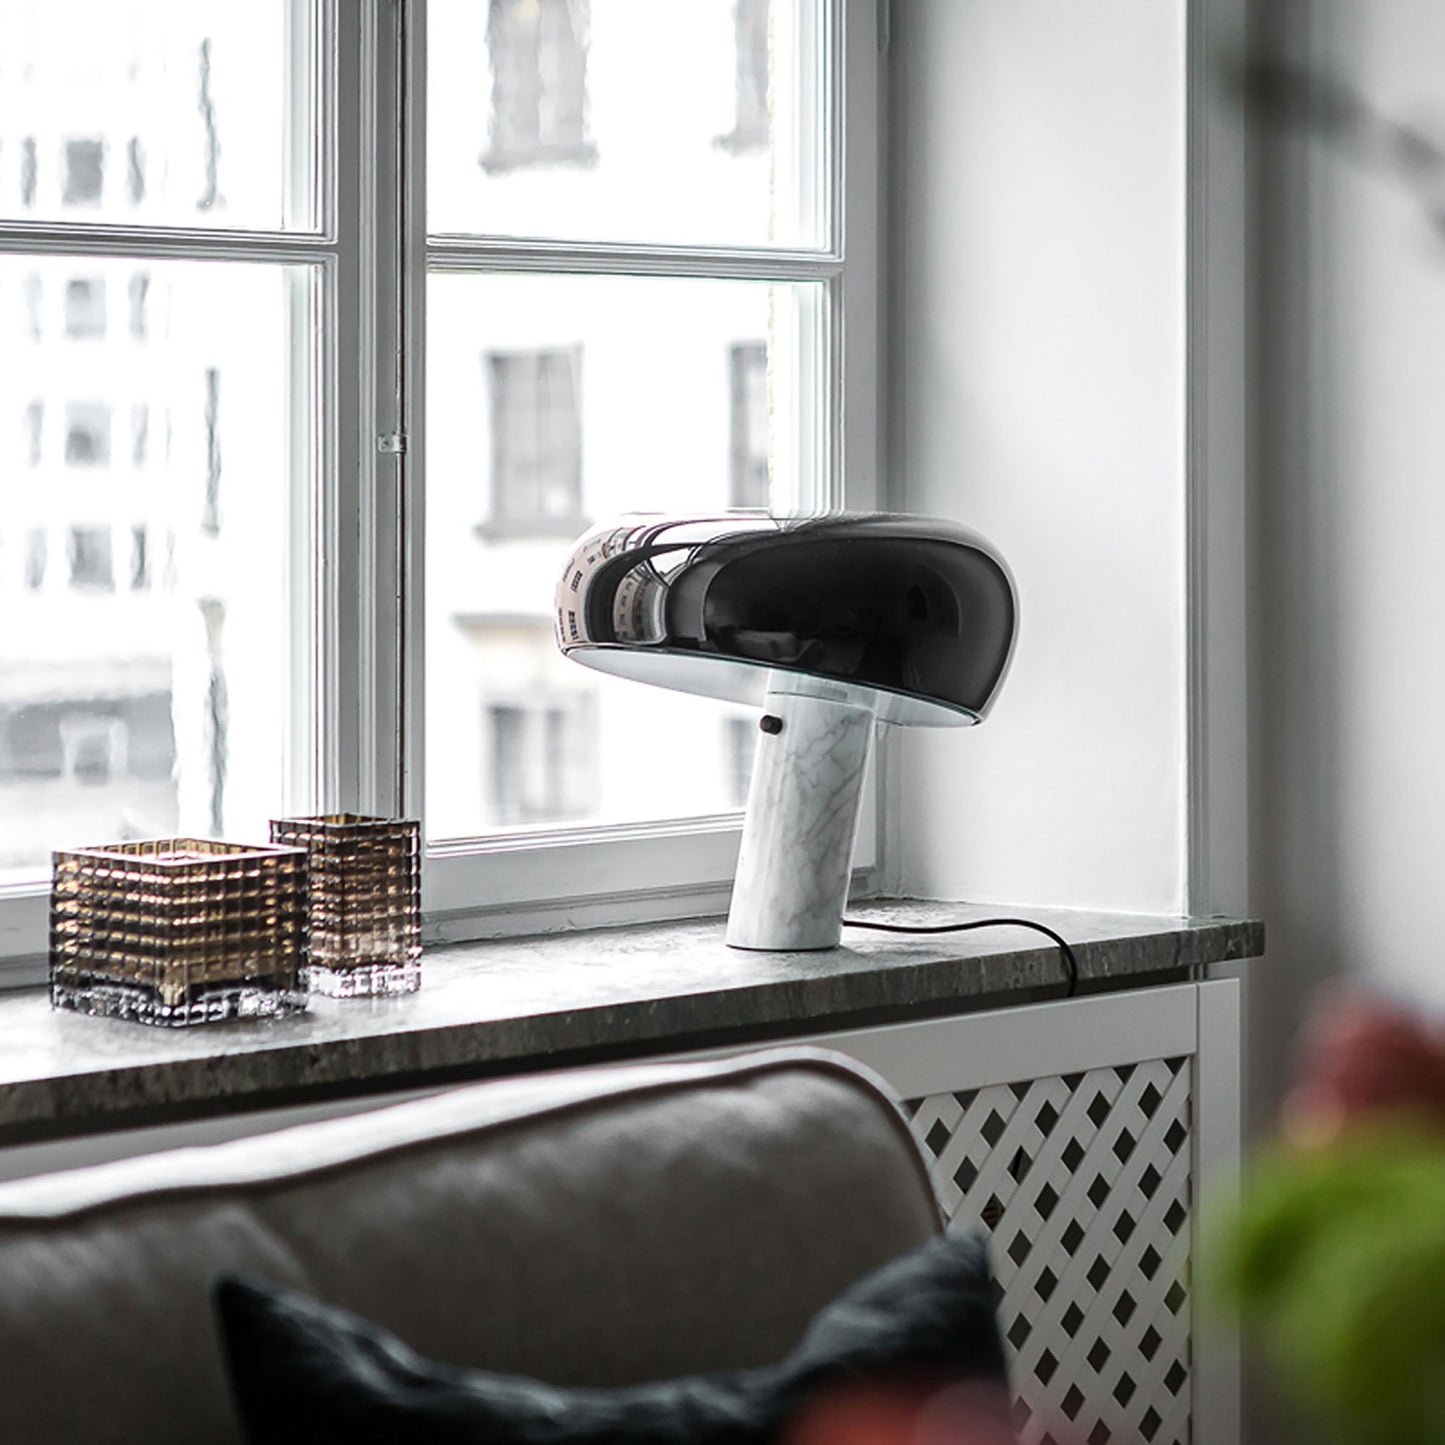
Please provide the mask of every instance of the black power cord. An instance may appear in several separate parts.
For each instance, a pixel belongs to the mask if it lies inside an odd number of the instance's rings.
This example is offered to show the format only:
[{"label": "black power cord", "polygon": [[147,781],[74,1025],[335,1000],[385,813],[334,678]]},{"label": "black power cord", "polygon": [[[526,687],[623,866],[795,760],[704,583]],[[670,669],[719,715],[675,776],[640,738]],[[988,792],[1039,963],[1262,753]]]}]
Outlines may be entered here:
[{"label": "black power cord", "polygon": [[841,920],[844,926],[888,933],[925,935],[960,932],[993,927],[1013,926],[1033,930],[1050,938],[1061,949],[1068,976],[1067,998],[1075,996],[1079,980],[1078,962],[1072,946],[1058,933],[1047,926],[1031,920],[1016,918],[993,918],[953,924],[927,925],[907,925],[876,922],[845,917]]}]

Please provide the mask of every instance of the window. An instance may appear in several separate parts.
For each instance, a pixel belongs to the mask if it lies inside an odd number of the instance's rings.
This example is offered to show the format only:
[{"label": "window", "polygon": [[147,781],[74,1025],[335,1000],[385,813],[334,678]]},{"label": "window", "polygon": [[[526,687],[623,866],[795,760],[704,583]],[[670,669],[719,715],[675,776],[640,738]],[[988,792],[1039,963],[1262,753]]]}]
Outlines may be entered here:
[{"label": "window", "polygon": [[127,195],[132,205],[138,205],[144,201],[146,188],[145,163],[145,149],[139,138],[132,136],[127,143]]},{"label": "window", "polygon": [[146,339],[148,328],[147,303],[150,281],[149,275],[144,272],[137,272],[130,277],[128,283],[129,331],[132,338],[138,340]]},{"label": "window", "polygon": [[729,376],[731,403],[730,505],[737,508],[767,509],[770,501],[767,370],[767,346],[762,341],[734,344],[729,350]]},{"label": "window", "polygon": [[63,202],[68,206],[98,205],[102,197],[104,166],[104,142],[98,138],[67,141],[64,148]]},{"label": "window", "polygon": [[587,139],[587,42],[590,0],[491,0],[488,7],[487,46],[491,72],[491,146],[481,161],[484,168],[493,171],[560,161],[589,161],[596,155]]},{"label": "window", "polygon": [[589,696],[581,695],[565,701],[492,704],[487,708],[488,754],[488,785],[491,811],[499,827],[506,827],[586,816],[590,810],[598,763]]},{"label": "window", "polygon": [[221,485],[222,459],[220,439],[220,375],[217,367],[206,367],[204,374],[204,387],[205,485],[201,525],[202,531],[211,536],[218,535],[221,525]]},{"label": "window", "polygon": [[67,282],[65,290],[65,334],[72,339],[90,339],[103,338],[106,330],[106,296],[104,279],[73,279]]},{"label": "window", "polygon": [[33,400],[27,404],[25,411],[25,428],[27,463],[32,468],[40,465],[42,458],[42,444],[44,413],[44,403],[39,400]]},{"label": "window", "polygon": [[491,435],[491,527],[521,532],[560,530],[570,537],[582,530],[581,349],[568,349],[486,357]]},{"label": "window", "polygon": [[[834,178],[839,134],[826,125],[842,9],[809,0],[698,0],[685,6],[489,4],[484,34],[476,4],[430,0],[428,49],[425,745],[429,907],[464,909],[475,896],[522,911],[551,897],[730,877],[755,728],[725,705],[596,675],[558,658],[551,635],[554,589],[576,532],[628,511],[718,512],[740,504],[806,512],[842,501],[843,453],[840,377],[870,333],[859,321],[872,304],[866,249],[846,266]],[[541,78],[529,59],[551,25],[563,48],[549,75],[572,83],[567,140],[589,146],[588,165],[525,163]],[[494,80],[483,166],[466,140],[475,82],[466,60],[484,45]],[[591,757],[589,786],[558,781],[561,757]],[[477,518],[477,462],[487,468],[485,517]],[[854,24],[872,27],[873,10],[855,5]],[[479,353],[486,382],[480,418],[476,382]],[[859,418],[872,415],[861,382]]]},{"label": "window", "polygon": [[111,531],[108,527],[71,527],[68,538],[69,580],[71,588],[114,590]]},{"label": "window", "polygon": [[735,119],[732,131],[721,138],[721,144],[738,148],[762,147],[767,144],[769,132],[768,97],[768,42],[769,0],[734,0],[735,90]]},{"label": "window", "polygon": [[27,530],[26,539],[25,566],[25,586],[32,591],[40,590],[45,580],[48,556],[48,536],[43,528],[33,527]]},{"label": "window", "polygon": [[[383,6],[336,7],[286,0],[259,9],[203,0],[165,10],[87,0],[23,0],[0,64],[24,89],[23,105],[0,111],[0,155],[20,158],[21,184],[0,185],[0,292],[19,299],[0,324],[0,371],[25,424],[5,434],[0,476],[43,466],[43,486],[9,488],[0,500],[0,530],[21,540],[21,575],[1,637],[0,921],[17,891],[44,882],[51,848],[179,830],[264,839],[268,816],[315,804],[341,772],[342,743],[326,730],[320,650],[336,655],[343,591],[356,609],[356,579],[320,582],[320,533],[339,534],[343,469],[355,487],[362,420],[356,400],[376,358],[361,359],[359,290],[337,278],[360,270],[360,200],[337,200],[331,116],[361,93],[360,12]],[[350,337],[320,319],[338,313],[359,319]]]},{"label": "window", "polygon": [[131,549],[130,590],[135,591],[147,590],[150,585],[150,577],[148,539],[148,532],[145,524],[136,524],[131,527]]},{"label": "window", "polygon": [[86,786],[103,786],[126,770],[127,739],[124,723],[116,717],[82,715],[65,717],[60,723],[62,755],[62,776]]},{"label": "window", "polygon": [[[15,298],[0,345],[13,400],[0,476],[43,467],[45,485],[7,489],[0,524],[25,559],[0,645],[0,910],[43,884],[51,847],[173,829],[260,840],[281,811],[362,811],[423,817],[426,910],[520,929],[564,897],[638,917],[635,897],[714,896],[733,871],[749,731],[733,709],[592,674],[559,656],[552,639],[552,590],[577,531],[630,509],[716,512],[749,500],[807,513],[870,495],[873,266],[866,225],[849,244],[839,188],[860,167],[858,216],[873,204],[874,8],[869,0],[696,0],[644,7],[627,0],[431,0],[424,6],[188,0],[159,27],[137,23],[147,7],[45,0],[9,38],[5,66],[31,75],[24,130],[0,113],[0,147],[32,180],[0,189],[0,291]],[[44,919],[1,934],[10,950],[42,951]],[[862,105],[859,145],[841,144]]]},{"label": "window", "polygon": [[40,277],[36,275],[27,275],[23,281],[24,302],[26,317],[26,336],[32,340],[40,340],[42,335],[42,318],[43,284]]},{"label": "window", "polygon": [[7,782],[37,778],[58,778],[62,776],[64,759],[60,731],[61,711],[51,703],[7,705],[0,714],[3,724],[3,758],[0,762],[0,776]]},{"label": "window", "polygon": [[109,405],[101,402],[68,403],[66,410],[65,462],[74,467],[97,467],[108,466],[110,461],[111,409]]},{"label": "window", "polygon": [[198,46],[198,84],[204,143],[204,167],[201,192],[196,202],[197,211],[206,212],[218,208],[223,199],[219,188],[219,143],[217,125],[217,108],[213,93],[212,38],[207,35]]},{"label": "window", "polygon": [[28,209],[35,205],[38,170],[36,140],[31,136],[26,136],[21,143],[20,192],[22,206]]},{"label": "window", "polygon": [[749,716],[724,718],[726,741],[724,754],[727,771],[727,791],[733,807],[744,808],[747,802],[758,729],[756,720]]},{"label": "window", "polygon": [[133,467],[140,468],[146,464],[149,434],[149,408],[143,403],[132,404],[131,413],[131,462]]}]

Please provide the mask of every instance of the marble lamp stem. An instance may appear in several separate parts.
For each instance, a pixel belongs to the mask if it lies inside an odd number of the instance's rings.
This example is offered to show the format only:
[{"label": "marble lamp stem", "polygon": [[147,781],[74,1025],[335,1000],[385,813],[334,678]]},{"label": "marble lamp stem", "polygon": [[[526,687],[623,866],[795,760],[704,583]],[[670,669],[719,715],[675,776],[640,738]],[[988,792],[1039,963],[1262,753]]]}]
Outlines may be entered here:
[{"label": "marble lamp stem", "polygon": [[875,726],[873,708],[816,697],[769,691],[757,744],[727,933],[727,944],[737,948],[772,951],[812,950],[836,947],[840,937],[864,778]]}]

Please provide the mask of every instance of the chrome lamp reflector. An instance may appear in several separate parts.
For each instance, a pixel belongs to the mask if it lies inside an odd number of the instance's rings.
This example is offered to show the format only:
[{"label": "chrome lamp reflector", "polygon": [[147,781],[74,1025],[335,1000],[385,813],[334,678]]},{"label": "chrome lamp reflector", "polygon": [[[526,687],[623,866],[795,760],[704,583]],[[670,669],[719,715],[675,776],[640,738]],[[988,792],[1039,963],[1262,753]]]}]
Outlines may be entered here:
[{"label": "chrome lamp reflector", "polygon": [[758,706],[763,709],[726,938],[735,947],[772,950],[819,949],[837,945],[874,725],[967,726],[986,717],[1009,665],[1016,630],[1017,600],[1011,575],[999,554],[979,536],[951,522],[907,515],[838,513],[802,519],[739,513],[721,517],[631,516],[587,533],[575,546],[558,584],[556,627],[562,653],[594,669],[664,687]]}]

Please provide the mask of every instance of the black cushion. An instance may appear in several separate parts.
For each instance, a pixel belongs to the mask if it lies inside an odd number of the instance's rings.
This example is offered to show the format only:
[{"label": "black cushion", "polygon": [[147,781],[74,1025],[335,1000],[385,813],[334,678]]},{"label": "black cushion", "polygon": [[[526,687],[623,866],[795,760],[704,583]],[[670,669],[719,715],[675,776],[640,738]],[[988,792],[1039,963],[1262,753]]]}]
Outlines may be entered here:
[{"label": "black cushion", "polygon": [[977,1237],[959,1232],[931,1241],[864,1279],[818,1313],[791,1355],[778,1366],[605,1390],[555,1387],[528,1378],[446,1366],[421,1358],[388,1332],[348,1312],[255,1279],[224,1275],[214,1291],[233,1391],[251,1445],[346,1445],[471,1442],[562,1445],[626,1441],[636,1445],[732,1445],[773,1439],[777,1429],[832,1388],[870,1384],[947,1385],[968,1380],[984,1382],[989,1406],[1004,1409],[1005,1359],[994,1315],[986,1251]]}]

